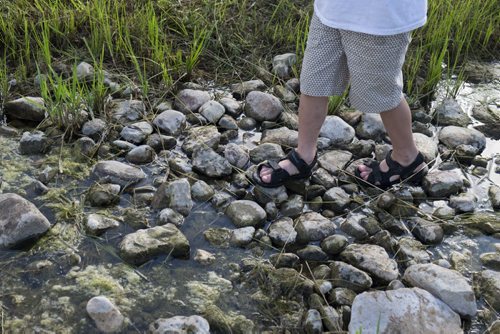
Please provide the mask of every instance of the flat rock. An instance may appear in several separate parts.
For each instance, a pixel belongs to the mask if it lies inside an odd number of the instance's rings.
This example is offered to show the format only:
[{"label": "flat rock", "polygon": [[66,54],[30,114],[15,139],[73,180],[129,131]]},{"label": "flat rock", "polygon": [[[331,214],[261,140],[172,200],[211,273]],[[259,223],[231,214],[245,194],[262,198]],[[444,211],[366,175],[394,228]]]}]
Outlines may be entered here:
[{"label": "flat rock", "polygon": [[298,143],[298,131],[288,129],[287,127],[281,127],[276,129],[269,129],[264,131],[261,139],[261,143],[272,143],[280,145],[286,147],[297,147]]},{"label": "flat rock", "polygon": [[44,99],[40,97],[23,97],[18,99],[7,102],[4,105],[4,111],[7,116],[10,117],[22,120],[32,121],[36,122],[40,122],[44,120],[46,116],[46,109]]},{"label": "flat rock", "polygon": [[189,215],[194,204],[191,197],[191,190],[189,180],[184,178],[168,182],[163,183],[157,190],[154,196],[151,204],[152,208],[157,209],[171,208],[185,216]]},{"label": "flat rock", "polygon": [[432,170],[424,177],[422,185],[423,188],[430,197],[443,198],[448,197],[461,191],[463,187],[463,178],[458,170]]},{"label": "flat rock", "polygon": [[86,227],[92,234],[97,235],[104,233],[108,229],[117,227],[120,225],[119,222],[114,219],[109,218],[99,214],[91,213],[87,218],[86,223]]},{"label": "flat rock", "polygon": [[209,177],[215,178],[219,178],[231,175],[232,171],[232,167],[228,160],[221,156],[208,146],[204,145],[200,145],[193,150],[192,161],[193,169],[198,172]]},{"label": "flat rock", "polygon": [[239,83],[231,85],[231,89],[233,94],[236,98],[240,98],[245,96],[249,93],[253,91],[261,91],[266,89],[267,88],[263,81],[258,79],[256,80],[252,80]]},{"label": "flat rock", "polygon": [[250,159],[248,152],[241,146],[237,144],[233,143],[229,143],[224,150],[224,156],[227,161],[232,165],[238,168],[242,169],[246,166]]},{"label": "flat rock", "polygon": [[250,158],[252,162],[257,164],[263,161],[268,160],[278,160],[282,159],[285,155],[281,145],[272,143],[264,143],[257,146],[249,151]]},{"label": "flat rock", "polygon": [[477,274],[475,278],[477,281],[480,294],[488,303],[494,310],[500,309],[500,272],[491,270],[484,270]]},{"label": "flat rock", "polygon": [[472,317],[476,315],[477,311],[477,307],[474,293],[471,287],[464,277],[456,271],[444,268],[434,264],[416,264],[407,268],[404,274],[403,280],[412,286],[421,288],[427,290],[450,306],[456,312],[465,317]]},{"label": "flat rock", "polygon": [[410,230],[416,238],[420,241],[425,244],[438,244],[443,240],[444,232],[442,228],[439,224],[431,222],[419,217],[415,217],[408,221]]},{"label": "flat rock", "polygon": [[146,177],[145,173],[139,168],[135,167],[116,161],[99,161],[93,168],[92,172],[92,176],[96,178],[103,183],[112,183],[120,185],[123,189],[138,182],[142,180]]},{"label": "flat rock", "polygon": [[255,233],[255,228],[252,226],[246,226],[248,227],[244,227],[236,229],[232,231],[232,235],[230,241],[231,244],[236,246],[243,247],[244,247],[250,243],[253,239],[253,237]]},{"label": "flat rock", "polygon": [[146,121],[142,121],[125,126],[121,131],[120,136],[125,140],[137,145],[141,144],[153,131],[153,127]]},{"label": "flat rock", "polygon": [[345,151],[329,151],[319,156],[318,161],[319,165],[333,175],[337,175],[340,171],[344,170],[348,163],[352,158],[352,153]]},{"label": "flat rock", "polygon": [[35,131],[31,132],[24,132],[20,140],[19,145],[19,152],[24,155],[38,154],[42,154],[47,152],[50,148],[50,144],[49,140],[43,132],[39,131]]},{"label": "flat rock", "polygon": [[143,101],[136,100],[114,100],[110,103],[109,107],[109,111],[112,115],[113,120],[114,120],[121,124],[125,124],[139,120],[146,112],[146,107]]},{"label": "flat rock", "polygon": [[449,149],[453,150],[460,146],[469,146],[473,148],[474,154],[478,154],[482,152],[486,145],[486,137],[480,132],[472,128],[467,128],[456,126],[445,126],[439,133],[439,141],[443,144]]},{"label": "flat rock", "polygon": [[385,283],[387,283],[398,278],[399,273],[396,261],[390,258],[385,249],[377,245],[363,244],[351,244],[346,247],[345,250],[340,253],[340,259],[370,274],[375,278]]},{"label": "flat rock", "polygon": [[218,146],[221,139],[221,135],[218,130],[216,126],[211,125],[207,126],[204,126],[192,128],[188,131],[188,134],[182,145],[182,149],[189,155],[191,155],[195,148],[201,145],[205,145],[215,150]]},{"label": "flat rock", "polygon": [[148,145],[141,145],[139,146],[134,148],[129,151],[126,155],[126,160],[131,163],[138,165],[151,163],[156,157],[156,153],[153,148]]},{"label": "flat rock", "polygon": [[91,138],[95,141],[99,141],[104,135],[107,131],[108,127],[107,123],[103,120],[98,118],[95,118],[84,123],[82,127],[82,134]]}]

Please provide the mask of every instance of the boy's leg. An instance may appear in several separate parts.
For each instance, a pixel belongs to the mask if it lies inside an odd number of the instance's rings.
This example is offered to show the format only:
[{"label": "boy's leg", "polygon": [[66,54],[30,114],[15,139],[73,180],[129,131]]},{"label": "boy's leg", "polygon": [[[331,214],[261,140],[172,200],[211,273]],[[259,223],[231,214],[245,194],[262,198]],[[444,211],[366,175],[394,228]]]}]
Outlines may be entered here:
[{"label": "boy's leg", "polygon": [[[317,141],[319,136],[320,130],[327,115],[328,97],[318,97],[301,94],[299,105],[299,118],[298,141],[298,147],[296,151],[303,160],[309,164],[314,160],[317,148]],[[299,173],[298,171],[292,163],[288,160],[283,160],[278,164],[291,175]],[[271,168],[263,167],[261,171],[260,176],[263,182],[270,182],[272,170]]]}]

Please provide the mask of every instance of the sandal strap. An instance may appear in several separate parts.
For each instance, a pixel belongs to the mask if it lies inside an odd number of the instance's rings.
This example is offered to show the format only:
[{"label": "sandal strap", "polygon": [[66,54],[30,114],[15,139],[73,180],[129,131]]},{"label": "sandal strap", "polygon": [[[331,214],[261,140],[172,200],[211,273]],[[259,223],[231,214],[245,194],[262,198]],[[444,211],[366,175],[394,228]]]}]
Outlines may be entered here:
[{"label": "sandal strap", "polygon": [[392,159],[392,150],[390,150],[385,159],[390,171],[392,175],[399,175],[401,180],[402,180],[411,175],[415,170],[419,166],[424,162],[424,156],[419,152],[417,156],[412,163],[407,166],[403,166],[397,162]]},{"label": "sandal strap", "polygon": [[314,166],[316,162],[316,155],[315,157],[311,163],[312,164],[307,164],[299,155],[295,149],[292,149],[289,153],[286,158],[287,159],[296,167],[300,175],[301,174],[308,174]]}]

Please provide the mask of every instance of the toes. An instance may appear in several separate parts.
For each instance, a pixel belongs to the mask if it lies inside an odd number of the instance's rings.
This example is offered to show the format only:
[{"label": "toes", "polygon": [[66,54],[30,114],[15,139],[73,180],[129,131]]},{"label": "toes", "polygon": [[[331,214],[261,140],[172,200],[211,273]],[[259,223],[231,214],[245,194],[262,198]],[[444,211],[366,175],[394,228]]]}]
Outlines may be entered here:
[{"label": "toes", "polygon": [[265,174],[267,175],[263,175],[262,174],[261,179],[264,183],[269,183],[271,180],[271,175],[269,174]]}]

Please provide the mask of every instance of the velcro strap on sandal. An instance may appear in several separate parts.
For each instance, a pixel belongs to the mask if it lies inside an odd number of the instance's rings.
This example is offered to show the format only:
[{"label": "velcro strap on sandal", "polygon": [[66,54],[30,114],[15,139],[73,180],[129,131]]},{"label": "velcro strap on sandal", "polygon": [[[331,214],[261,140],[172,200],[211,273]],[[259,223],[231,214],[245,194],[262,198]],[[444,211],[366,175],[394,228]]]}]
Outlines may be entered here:
[{"label": "velcro strap on sandal", "polygon": [[424,158],[422,154],[419,152],[417,156],[413,162],[409,165],[407,166],[403,166],[397,162],[393,160],[391,156],[392,154],[392,149],[387,155],[385,159],[388,166],[391,171],[391,174],[396,175],[400,175],[402,178],[410,174],[420,165],[424,162]]},{"label": "velcro strap on sandal", "polygon": [[310,166],[299,156],[295,149],[292,149],[288,155],[287,156],[287,157],[290,161],[297,169],[300,173],[304,173],[309,171],[310,170]]}]

